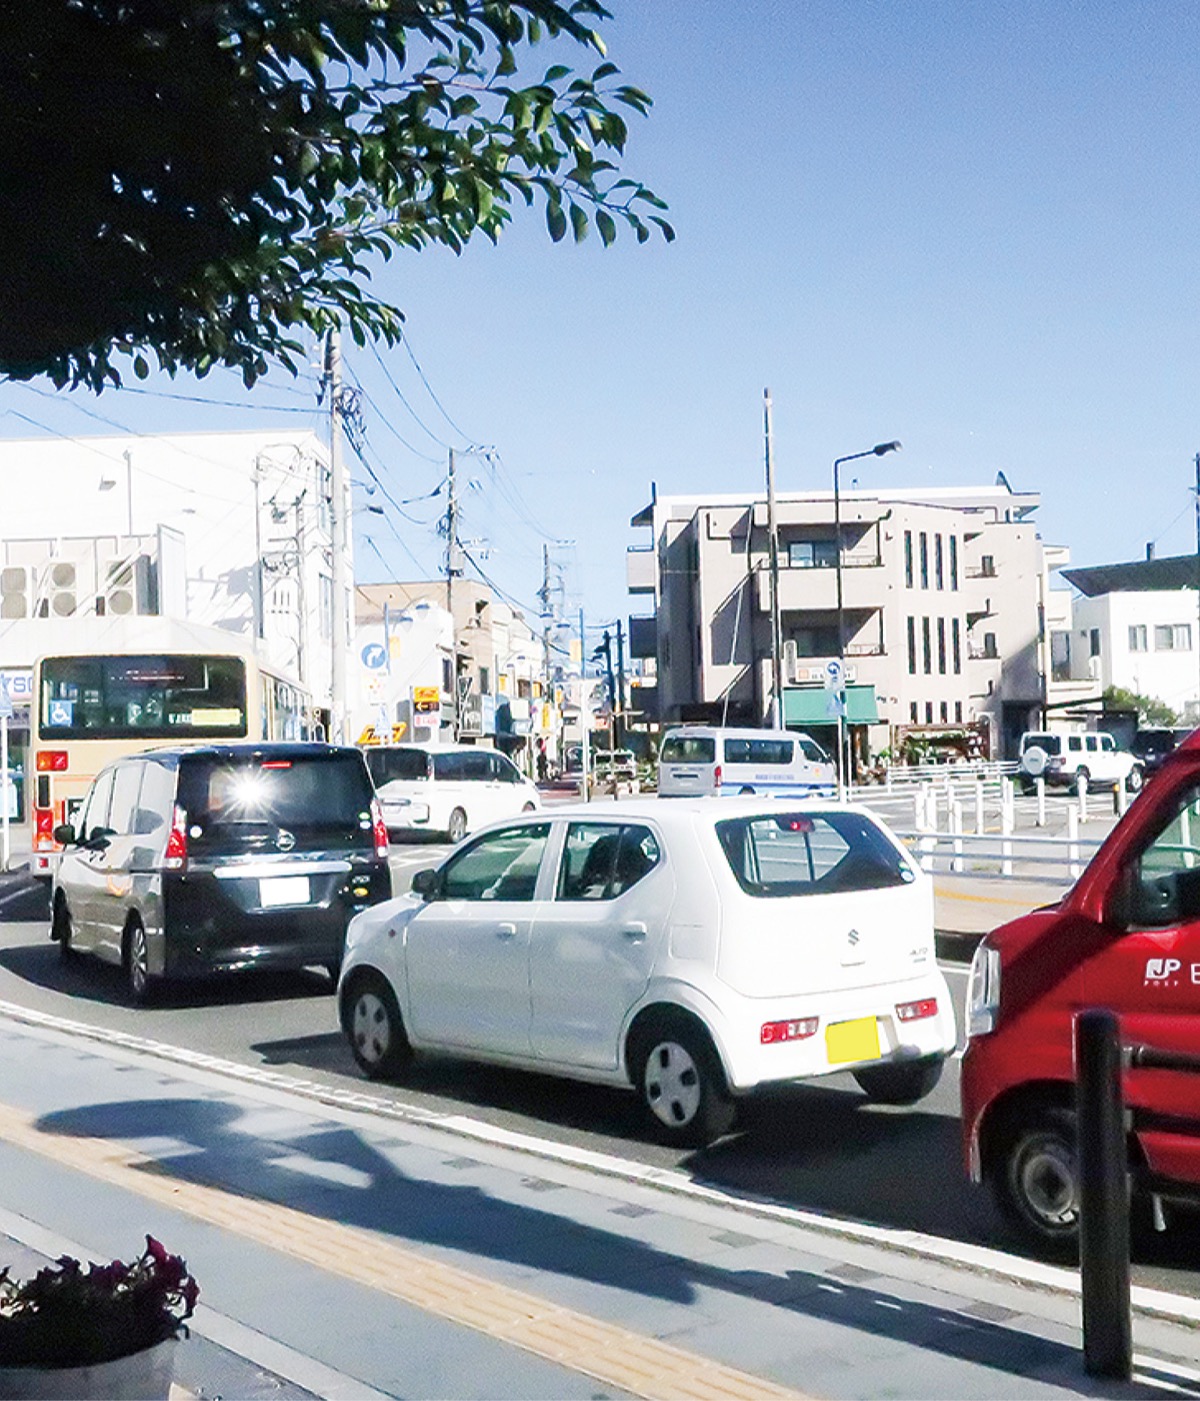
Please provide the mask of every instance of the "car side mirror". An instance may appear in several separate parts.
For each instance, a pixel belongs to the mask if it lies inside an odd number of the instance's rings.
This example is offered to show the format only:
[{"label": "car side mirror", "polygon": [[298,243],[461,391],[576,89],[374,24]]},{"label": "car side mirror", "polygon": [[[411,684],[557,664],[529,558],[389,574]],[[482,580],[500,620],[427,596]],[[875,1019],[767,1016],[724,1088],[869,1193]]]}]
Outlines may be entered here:
[{"label": "car side mirror", "polygon": [[103,851],[110,845],[111,838],[116,835],[115,830],[105,827],[97,827],[92,829],[85,843],[81,841],[81,845],[86,845],[88,848]]},{"label": "car side mirror", "polygon": [[76,845],[77,837],[74,826],[68,822],[55,826],[52,834],[55,841],[63,847]]},{"label": "car side mirror", "polygon": [[427,900],[436,898],[440,884],[439,873],[436,868],[426,868],[416,872],[412,878],[411,887],[412,892]]}]

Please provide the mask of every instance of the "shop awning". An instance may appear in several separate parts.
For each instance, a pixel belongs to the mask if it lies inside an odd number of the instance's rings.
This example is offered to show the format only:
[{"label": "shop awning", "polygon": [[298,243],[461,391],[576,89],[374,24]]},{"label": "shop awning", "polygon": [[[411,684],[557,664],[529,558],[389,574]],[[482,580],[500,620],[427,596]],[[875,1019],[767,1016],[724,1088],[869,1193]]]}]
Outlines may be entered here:
[{"label": "shop awning", "polygon": [[[823,725],[836,724],[836,715],[829,712],[830,692],[821,687],[784,688],[783,697],[783,713],[785,726]],[[874,685],[865,684],[857,685],[851,684],[845,688],[847,721],[851,724],[874,724],[880,722]]]}]

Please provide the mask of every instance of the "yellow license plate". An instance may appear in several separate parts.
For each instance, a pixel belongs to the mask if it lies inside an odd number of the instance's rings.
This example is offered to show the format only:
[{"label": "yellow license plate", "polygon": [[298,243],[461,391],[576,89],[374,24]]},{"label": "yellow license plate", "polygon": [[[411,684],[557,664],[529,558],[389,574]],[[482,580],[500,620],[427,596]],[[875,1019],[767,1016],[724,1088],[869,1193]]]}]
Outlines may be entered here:
[{"label": "yellow license plate", "polygon": [[868,1017],[829,1025],[826,1029],[826,1047],[828,1060],[831,1064],[855,1062],[879,1058],[880,1052],[879,1037],[876,1018]]}]

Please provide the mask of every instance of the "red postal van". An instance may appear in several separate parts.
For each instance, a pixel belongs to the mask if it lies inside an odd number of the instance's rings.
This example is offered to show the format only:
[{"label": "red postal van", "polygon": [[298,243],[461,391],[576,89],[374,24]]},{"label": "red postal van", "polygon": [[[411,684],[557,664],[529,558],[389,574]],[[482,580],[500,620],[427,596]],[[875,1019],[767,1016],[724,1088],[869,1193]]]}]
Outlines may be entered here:
[{"label": "red postal van", "polygon": [[[962,1063],[963,1134],[968,1170],[974,1182],[988,1182],[1004,1215],[1026,1243],[1053,1253],[1073,1245],[1079,1221],[1074,1122],[1073,1018],[1080,1009],[1106,1006],[1118,1014],[1123,1042],[1200,1055],[1200,734],[1197,729],[1164,762],[1158,776],[1128,811],[1060,904],[1030,913],[989,934],[975,954],[968,995],[968,1044]],[[1200,1204],[1200,1074],[1139,1068],[1126,1071],[1124,1089],[1130,1116],[1130,1161],[1135,1196],[1151,1203],[1161,1224],[1164,1203]]]}]

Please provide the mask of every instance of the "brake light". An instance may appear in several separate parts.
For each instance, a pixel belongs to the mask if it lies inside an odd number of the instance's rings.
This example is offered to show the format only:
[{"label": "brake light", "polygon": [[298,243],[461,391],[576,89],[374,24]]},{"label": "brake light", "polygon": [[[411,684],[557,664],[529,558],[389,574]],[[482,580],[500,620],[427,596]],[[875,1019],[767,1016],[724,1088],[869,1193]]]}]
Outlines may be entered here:
[{"label": "brake light", "polygon": [[186,866],[188,854],[187,813],[181,806],[175,805],[173,809],[172,823],[169,833],[165,851],[164,866],[172,870],[182,870]]},{"label": "brake light", "polygon": [[760,1032],[760,1043],[766,1045],[807,1038],[813,1036],[818,1028],[819,1020],[816,1016],[797,1020],[771,1022],[762,1025]]},{"label": "brake light", "polygon": [[372,798],[370,809],[373,827],[375,845],[377,857],[384,859],[388,857],[390,849],[388,833],[378,798]]},{"label": "brake light", "polygon": [[36,762],[36,769],[40,772],[64,772],[68,770],[68,752],[59,750],[42,750],[37,753]]},{"label": "brake light", "polygon": [[722,768],[720,764],[716,764],[714,771],[714,786],[718,788],[722,786]]},{"label": "brake light", "polygon": [[928,1018],[937,1015],[938,1009],[938,1003],[936,998],[929,998],[897,1005],[895,1011],[900,1022],[909,1022]]},{"label": "brake light", "polygon": [[48,834],[53,832],[54,824],[54,814],[52,809],[36,809],[35,814],[35,826],[38,833]]},{"label": "brake light", "polygon": [[35,850],[56,850],[58,846],[53,837],[54,821],[54,811],[49,808],[35,808],[34,813],[34,825],[33,846]]},{"label": "brake light", "polygon": [[261,763],[260,767],[263,769],[289,769],[292,765],[291,760],[266,760]]}]

